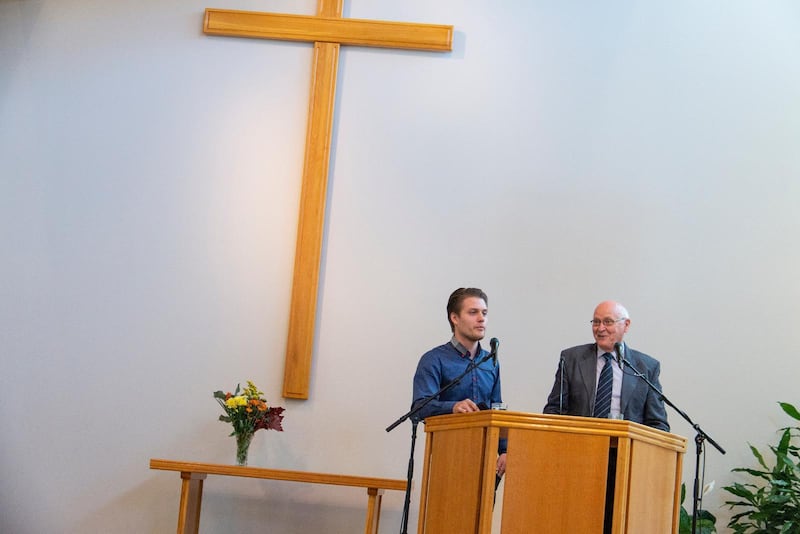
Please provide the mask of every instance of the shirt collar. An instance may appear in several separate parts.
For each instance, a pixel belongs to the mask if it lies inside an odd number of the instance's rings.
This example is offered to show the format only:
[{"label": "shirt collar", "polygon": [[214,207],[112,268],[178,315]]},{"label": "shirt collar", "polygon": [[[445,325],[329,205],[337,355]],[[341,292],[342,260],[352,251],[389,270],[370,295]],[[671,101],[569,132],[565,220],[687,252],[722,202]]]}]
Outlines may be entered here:
[{"label": "shirt collar", "polygon": [[[453,336],[450,341],[450,343],[457,351],[461,357],[465,357],[469,354],[466,348]],[[479,341],[476,352],[479,354],[482,350]],[[473,355],[470,355],[470,359],[475,357],[474,353]]]},{"label": "shirt collar", "polygon": [[[606,352],[606,351],[601,348],[596,343],[597,359],[601,359]],[[615,355],[614,356],[614,351],[610,351],[612,352],[608,352],[612,355],[612,360]],[[626,346],[625,345],[623,341],[622,344],[624,348]]]}]

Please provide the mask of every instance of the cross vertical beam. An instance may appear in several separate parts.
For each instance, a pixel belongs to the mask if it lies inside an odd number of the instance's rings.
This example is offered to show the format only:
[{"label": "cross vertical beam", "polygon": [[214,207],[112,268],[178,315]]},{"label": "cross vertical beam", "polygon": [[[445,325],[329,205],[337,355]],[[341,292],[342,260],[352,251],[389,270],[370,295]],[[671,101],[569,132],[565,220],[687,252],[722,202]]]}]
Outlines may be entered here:
[{"label": "cross vertical beam", "polygon": [[[305,150],[305,156],[296,248],[283,388],[283,397],[307,399],[309,392],[314,337],[316,325],[316,314],[327,191],[338,64],[340,44],[336,43],[315,42]],[[342,17],[343,0],[319,0],[318,15]]]}]

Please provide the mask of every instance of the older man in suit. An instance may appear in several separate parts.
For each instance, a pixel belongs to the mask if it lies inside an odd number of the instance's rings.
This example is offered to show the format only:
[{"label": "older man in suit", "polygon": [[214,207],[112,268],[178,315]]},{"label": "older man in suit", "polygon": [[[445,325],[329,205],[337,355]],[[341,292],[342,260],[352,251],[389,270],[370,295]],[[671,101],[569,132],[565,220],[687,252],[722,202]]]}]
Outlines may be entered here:
[{"label": "older man in suit", "polygon": [[[656,359],[632,349],[623,343],[623,338],[631,323],[627,310],[618,302],[604,301],[596,307],[591,324],[595,343],[573,347],[562,351],[553,387],[543,412],[551,414],[621,418],[666,431],[670,429],[662,398],[639,377],[626,367],[621,368],[614,357],[616,343],[622,344],[625,356],[632,366],[646,377],[660,392],[661,386],[659,382],[660,364]],[[602,386],[598,401],[596,395],[603,368],[608,365],[612,375],[610,409],[606,413],[595,404],[608,406],[608,399],[603,399]]]}]

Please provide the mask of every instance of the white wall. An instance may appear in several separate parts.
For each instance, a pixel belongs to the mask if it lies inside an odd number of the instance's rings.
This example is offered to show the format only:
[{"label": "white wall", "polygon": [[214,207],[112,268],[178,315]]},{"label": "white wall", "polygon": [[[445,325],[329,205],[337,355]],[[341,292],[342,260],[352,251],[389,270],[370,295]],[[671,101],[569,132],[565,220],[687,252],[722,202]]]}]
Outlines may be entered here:
[{"label": "white wall", "polygon": [[[311,56],[308,45],[203,36],[200,25],[204,6],[313,14],[313,0],[166,1],[0,0],[0,434],[0,532],[170,532],[177,516],[178,475],[148,470],[149,457],[231,462],[235,448],[210,393],[252,378],[274,403],[286,406],[285,433],[259,433],[252,454],[253,465],[404,478],[409,449],[409,423],[388,434],[383,429],[408,409],[412,376],[419,354],[449,338],[444,303],[454,287],[476,284],[490,294],[491,335],[500,338],[506,400],[512,409],[537,412],[543,405],[561,348],[591,340],[588,318],[600,299],[620,299],[633,315],[629,344],[662,359],[664,391],[729,452],[724,456],[709,448],[705,480],[732,483],[731,466],[753,464],[746,443],[765,445],[786,422],[775,402],[797,402],[798,348],[800,140],[800,10],[795,2],[628,2],[348,1],[346,16],[454,24],[455,48],[450,55],[352,48],[342,51],[317,341],[310,401],[280,399]],[[206,485],[201,532],[241,531],[269,522],[276,532],[352,532],[362,528],[364,493],[271,482],[211,479]],[[402,494],[385,497],[383,533],[399,529]],[[694,463],[691,427],[670,411],[674,431],[691,439],[684,471],[690,481]],[[716,489],[705,505],[722,518],[724,493]]]}]

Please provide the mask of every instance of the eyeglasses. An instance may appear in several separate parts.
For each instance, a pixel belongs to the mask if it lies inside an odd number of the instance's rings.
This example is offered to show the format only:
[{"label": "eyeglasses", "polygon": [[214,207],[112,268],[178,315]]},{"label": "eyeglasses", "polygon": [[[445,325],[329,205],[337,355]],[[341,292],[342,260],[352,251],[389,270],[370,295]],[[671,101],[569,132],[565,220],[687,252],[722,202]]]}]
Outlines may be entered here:
[{"label": "eyeglasses", "polygon": [[614,325],[619,322],[627,320],[627,318],[614,319],[606,318],[601,320],[597,319],[590,320],[590,324],[594,327],[599,327],[601,324],[607,327],[610,327]]}]

